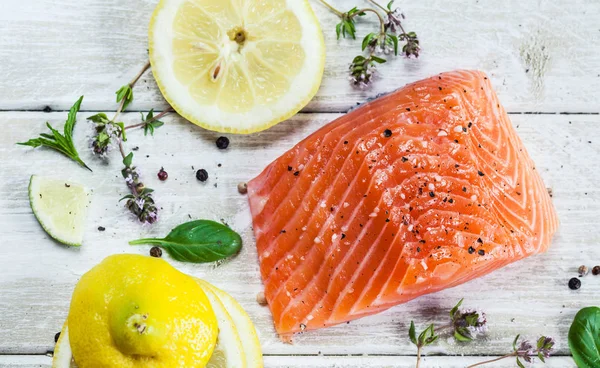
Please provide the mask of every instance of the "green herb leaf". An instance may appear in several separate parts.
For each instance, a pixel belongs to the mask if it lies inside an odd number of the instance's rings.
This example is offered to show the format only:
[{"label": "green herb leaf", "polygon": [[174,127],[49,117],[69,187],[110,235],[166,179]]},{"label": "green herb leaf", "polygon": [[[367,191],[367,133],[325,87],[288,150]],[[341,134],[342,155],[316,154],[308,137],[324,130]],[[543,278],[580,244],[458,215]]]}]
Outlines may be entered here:
[{"label": "green herb leaf", "polygon": [[98,114],[88,117],[87,120],[89,120],[95,123],[100,124],[106,124],[110,122],[110,121],[105,113],[98,113]]},{"label": "green herb leaf", "polygon": [[580,310],[576,315],[568,333],[568,343],[575,362],[579,368],[592,368],[600,366],[600,308],[596,307],[588,307]]},{"label": "green herb leaf", "polygon": [[394,51],[395,55],[398,55],[398,45],[399,41],[397,36],[395,35],[387,34],[386,37],[386,39],[388,39],[392,41],[394,47]]},{"label": "green herb leaf", "polygon": [[123,163],[125,167],[131,167],[133,158],[133,152],[131,152],[123,159]]},{"label": "green herb leaf", "polygon": [[362,44],[362,50],[364,51],[369,45],[376,36],[377,38],[377,34],[375,33],[370,33],[364,37]]},{"label": "green herb leaf", "polygon": [[170,256],[176,260],[184,262],[201,263],[214,262],[235,255],[241,248],[242,244],[242,240],[239,234],[222,224],[213,221],[205,220],[196,220],[179,225],[170,232],[168,236],[162,239],[153,238],[141,239],[129,242],[130,245],[150,244],[158,246],[165,250]]},{"label": "green herb leaf", "polygon": [[513,345],[513,351],[517,352],[517,344],[519,337],[520,339],[520,334],[518,334],[513,341],[512,347]]},{"label": "green herb leaf", "polygon": [[473,340],[469,331],[466,327],[457,327],[454,333],[454,337],[457,341],[464,342],[469,342]]},{"label": "green herb leaf", "polygon": [[417,341],[416,336],[415,326],[413,321],[412,320],[410,325],[409,332],[409,336],[410,340],[413,344],[417,345]]},{"label": "green herb leaf", "polygon": [[127,141],[125,126],[123,122],[119,122],[117,123],[113,123],[115,126],[119,128],[119,131],[122,141]]},{"label": "green herb leaf", "polygon": [[450,315],[453,319],[456,313],[457,313],[459,308],[462,304],[464,300],[464,298],[463,298],[451,309],[450,314]]},{"label": "green herb leaf", "polygon": [[122,110],[125,110],[129,104],[133,101],[133,91],[131,86],[129,85],[123,85],[116,93],[117,97],[116,98],[116,102],[120,104],[123,100],[123,105]]},{"label": "green herb leaf", "polygon": [[516,359],[517,366],[520,368],[525,368],[525,367],[518,357]]},{"label": "green herb leaf", "polygon": [[418,346],[425,346],[430,344],[437,340],[438,336],[436,335],[435,334],[434,330],[434,326],[435,325],[431,324],[418,336],[417,340],[418,342]]},{"label": "green herb leaf", "polygon": [[120,200],[119,198],[119,202],[123,201],[125,199],[135,199],[135,196],[131,194],[130,194],[128,195],[127,195],[123,197]]},{"label": "green herb leaf", "polygon": [[385,59],[377,57],[378,56],[372,55],[371,54],[371,59],[376,62],[380,64],[385,63],[386,61]]},{"label": "green herb leaf", "polygon": [[390,11],[392,11],[392,7],[395,0],[391,0],[387,5],[387,9]]},{"label": "green herb leaf", "polygon": [[81,96],[70,109],[68,116],[63,129],[64,133],[63,135],[55,129],[47,122],[46,125],[52,134],[42,133],[40,134],[40,138],[31,139],[26,142],[16,143],[19,145],[30,146],[35,148],[37,147],[44,146],[56,150],[89,170],[92,171],[80,158],[73,141],[72,135],[76,120],[76,115],[80,108],[83,97]]}]

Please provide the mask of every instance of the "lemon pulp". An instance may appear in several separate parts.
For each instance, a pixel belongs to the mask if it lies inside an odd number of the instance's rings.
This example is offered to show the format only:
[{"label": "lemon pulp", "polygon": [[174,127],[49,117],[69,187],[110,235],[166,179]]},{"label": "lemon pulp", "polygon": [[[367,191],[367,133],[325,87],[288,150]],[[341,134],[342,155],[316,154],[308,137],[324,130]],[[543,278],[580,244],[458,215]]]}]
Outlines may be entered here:
[{"label": "lemon pulp", "polygon": [[209,129],[225,132],[248,133],[264,129],[293,115],[309,102],[318,89],[323,73],[325,51],[323,37],[318,23],[307,0],[162,0],[156,8],[150,26],[150,56],[154,75],[163,94],[170,104],[183,116],[194,123]]}]

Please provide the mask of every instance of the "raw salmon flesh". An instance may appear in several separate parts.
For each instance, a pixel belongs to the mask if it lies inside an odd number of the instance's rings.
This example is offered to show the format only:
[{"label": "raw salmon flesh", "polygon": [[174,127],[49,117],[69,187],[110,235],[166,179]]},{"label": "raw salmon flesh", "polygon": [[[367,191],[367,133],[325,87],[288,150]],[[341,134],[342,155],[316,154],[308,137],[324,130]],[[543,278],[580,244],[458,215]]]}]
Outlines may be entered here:
[{"label": "raw salmon flesh", "polygon": [[558,225],[558,218],[542,180],[484,73],[476,71],[457,71],[446,73],[408,85],[390,94],[368,103],[323,127],[277,159],[247,185],[265,294],[277,332],[282,335],[305,330],[322,328],[376,313],[419,296],[467,282],[523,258],[546,250]]}]

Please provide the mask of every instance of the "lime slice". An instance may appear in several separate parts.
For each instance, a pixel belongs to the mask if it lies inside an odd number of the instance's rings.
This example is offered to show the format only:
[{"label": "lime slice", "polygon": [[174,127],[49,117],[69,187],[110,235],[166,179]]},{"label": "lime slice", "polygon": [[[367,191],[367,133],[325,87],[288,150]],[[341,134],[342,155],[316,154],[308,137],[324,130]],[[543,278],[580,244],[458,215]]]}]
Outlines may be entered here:
[{"label": "lime slice", "polygon": [[263,368],[263,363],[262,350],[256,330],[252,321],[244,309],[231,295],[209,283],[203,280],[196,279],[205,291],[210,289],[219,299],[224,306],[231,317],[234,323],[242,343],[246,359],[246,367],[251,368]]},{"label": "lime slice", "polygon": [[87,190],[80,184],[33,175],[30,180],[29,189],[29,193],[30,205],[37,219],[43,228],[52,238],[61,243],[73,246],[78,246],[82,245],[84,227],[89,201]]},{"label": "lime slice", "polygon": [[153,73],[162,94],[178,113],[193,123],[208,129],[222,132],[249,133],[265,129],[294,115],[308,103],[316,93],[320,85],[323,73],[325,56],[325,46],[320,26],[307,0],[161,0],[153,14],[149,29],[149,50]]}]

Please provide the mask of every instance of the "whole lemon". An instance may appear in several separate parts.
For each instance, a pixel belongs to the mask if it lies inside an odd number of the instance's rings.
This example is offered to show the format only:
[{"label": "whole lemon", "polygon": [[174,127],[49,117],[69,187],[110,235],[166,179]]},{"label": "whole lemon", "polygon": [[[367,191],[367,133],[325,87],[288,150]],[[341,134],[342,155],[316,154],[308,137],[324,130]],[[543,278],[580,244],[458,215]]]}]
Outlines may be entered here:
[{"label": "whole lemon", "polygon": [[107,258],[82,276],[74,291],[68,317],[69,337],[74,360],[80,368],[124,367],[204,367],[210,358],[216,343],[218,331],[217,320],[207,296],[195,280],[172,267],[165,260],[138,255],[114,255]]}]

